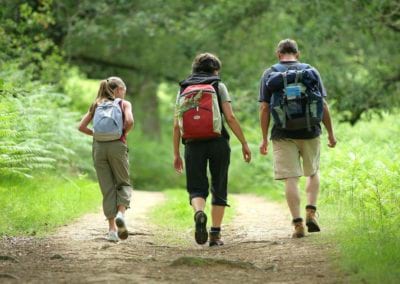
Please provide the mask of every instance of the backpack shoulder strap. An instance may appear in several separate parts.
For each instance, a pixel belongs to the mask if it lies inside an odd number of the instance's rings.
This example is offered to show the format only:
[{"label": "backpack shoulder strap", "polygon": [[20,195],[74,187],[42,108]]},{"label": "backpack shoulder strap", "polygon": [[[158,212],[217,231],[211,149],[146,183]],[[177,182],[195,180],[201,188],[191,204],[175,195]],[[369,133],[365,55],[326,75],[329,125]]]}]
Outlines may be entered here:
[{"label": "backpack shoulder strap", "polygon": [[230,138],[230,136],[225,126],[224,120],[223,116],[224,117],[222,106],[222,101],[219,92],[219,81],[217,80],[211,83],[211,84],[213,87],[215,89],[218,102],[218,105],[220,110],[222,126],[222,132],[221,132],[223,137],[225,137],[228,141]]},{"label": "backpack shoulder strap", "polygon": [[273,64],[275,65],[271,66],[271,69],[275,71],[276,72],[283,72],[287,71],[288,68],[284,65],[280,63],[276,63],[278,64]]},{"label": "backpack shoulder strap", "polygon": [[211,85],[214,89],[216,93],[218,101],[218,103],[220,110],[222,116],[222,103],[221,98],[219,92],[219,81],[215,81],[211,83]]},{"label": "backpack shoulder strap", "polygon": [[304,63],[299,63],[296,68],[297,70],[296,74],[295,83],[300,82],[298,81],[302,82],[303,70],[309,69],[312,67],[308,64]]},{"label": "backpack shoulder strap", "polygon": [[125,100],[118,98],[117,98],[113,101],[113,105],[118,106],[119,106],[120,109],[124,117],[124,113],[123,102]]},{"label": "backpack shoulder strap", "polygon": [[299,63],[298,68],[301,70],[309,69],[312,67],[308,64],[304,63]]}]

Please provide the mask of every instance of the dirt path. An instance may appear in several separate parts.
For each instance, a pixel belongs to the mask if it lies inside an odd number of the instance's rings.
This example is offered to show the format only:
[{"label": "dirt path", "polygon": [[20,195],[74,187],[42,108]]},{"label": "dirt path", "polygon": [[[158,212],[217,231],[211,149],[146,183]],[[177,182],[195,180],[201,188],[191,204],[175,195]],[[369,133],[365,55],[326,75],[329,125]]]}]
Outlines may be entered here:
[{"label": "dirt path", "polygon": [[146,220],[146,211],[164,199],[162,193],[135,192],[134,208],[128,213],[129,227],[133,229],[127,241],[116,244],[106,242],[104,238],[107,227],[102,214],[88,214],[73,224],[63,227],[55,234],[46,238],[5,238],[0,241],[0,283],[51,283],[118,283],[124,281],[131,283],[315,283],[344,283],[343,276],[333,270],[327,257],[328,248],[314,241],[319,238],[318,234],[299,240],[289,239],[290,232],[289,219],[285,213],[287,209],[274,203],[269,203],[260,198],[247,195],[235,195],[237,215],[231,224],[224,226],[224,234],[225,246],[216,248],[196,245],[192,239],[192,231],[185,232],[184,237],[191,241],[176,246],[176,240],[171,237],[171,233],[153,226]]}]

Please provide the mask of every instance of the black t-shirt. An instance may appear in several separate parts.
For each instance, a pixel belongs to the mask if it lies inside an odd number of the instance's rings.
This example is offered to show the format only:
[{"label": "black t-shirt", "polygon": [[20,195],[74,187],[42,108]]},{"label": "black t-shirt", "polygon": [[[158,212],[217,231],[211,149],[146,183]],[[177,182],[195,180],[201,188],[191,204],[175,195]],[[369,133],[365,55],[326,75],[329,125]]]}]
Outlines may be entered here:
[{"label": "black t-shirt", "polygon": [[[288,130],[277,128],[274,124],[271,131],[271,139],[275,140],[280,139],[288,138],[295,139],[310,139],[318,137],[321,133],[321,127],[319,124],[311,127],[311,130],[306,129],[292,130]],[[265,102],[269,104],[271,99],[272,93],[268,90],[266,86],[266,82],[267,78],[270,73],[276,71],[271,68],[266,69],[263,74],[261,78],[260,85],[259,98],[259,102]],[[324,98],[327,96],[324,86],[318,71],[314,67],[309,67],[314,69],[318,75],[319,81],[319,88],[321,93]],[[301,64],[297,61],[285,61],[280,63],[288,67],[295,66]]]}]

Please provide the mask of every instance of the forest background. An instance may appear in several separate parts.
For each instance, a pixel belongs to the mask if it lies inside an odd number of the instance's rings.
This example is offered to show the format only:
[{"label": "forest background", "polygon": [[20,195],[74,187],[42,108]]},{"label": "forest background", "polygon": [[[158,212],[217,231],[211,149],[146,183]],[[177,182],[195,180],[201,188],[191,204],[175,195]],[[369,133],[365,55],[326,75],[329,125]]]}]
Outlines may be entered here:
[{"label": "forest background", "polygon": [[136,189],[157,191],[180,190],[184,196],[185,179],[174,172],[172,165],[172,126],[177,83],[189,74],[194,56],[201,52],[214,52],[222,61],[221,76],[230,92],[235,113],[241,123],[253,154],[252,164],[242,163],[240,146],[235,139],[231,139],[232,154],[229,186],[230,192],[253,193],[283,201],[282,183],[274,182],[271,156],[263,157],[258,154],[258,145],[261,138],[258,121],[258,96],[259,80],[263,71],[276,62],[275,47],[282,38],[293,38],[298,42],[301,53],[301,60],[315,66],[321,73],[328,95],[328,101],[332,110],[338,142],[337,148],[330,150],[325,146],[326,136],[322,137],[321,200],[325,224],[333,228],[332,241],[337,243],[344,269],[354,274],[355,279],[365,278],[380,281],[395,281],[400,279],[400,206],[399,120],[400,68],[400,5],[398,1],[380,0],[363,1],[317,0],[283,2],[275,0],[227,1],[128,0],[64,1],[40,0],[16,1],[0,0],[0,202],[1,206],[0,235],[25,235],[40,234],[98,207],[100,203],[91,157],[91,139],[76,131],[77,123],[95,98],[100,80],[116,74],[127,83],[127,99],[132,102],[135,119],[135,129],[128,137],[132,179]]}]

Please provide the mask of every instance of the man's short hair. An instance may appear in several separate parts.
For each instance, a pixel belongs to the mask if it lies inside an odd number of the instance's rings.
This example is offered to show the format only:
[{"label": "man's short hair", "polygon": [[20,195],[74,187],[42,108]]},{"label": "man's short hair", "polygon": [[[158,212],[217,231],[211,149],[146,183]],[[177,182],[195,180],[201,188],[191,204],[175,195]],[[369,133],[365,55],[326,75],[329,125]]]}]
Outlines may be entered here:
[{"label": "man's short hair", "polygon": [[276,52],[282,54],[297,54],[299,51],[298,46],[295,40],[289,39],[283,39],[285,40],[281,40],[278,45],[277,48]]},{"label": "man's short hair", "polygon": [[196,56],[192,64],[192,72],[195,73],[201,72],[212,73],[221,69],[221,62],[218,58],[218,57],[210,53],[203,53]]}]

